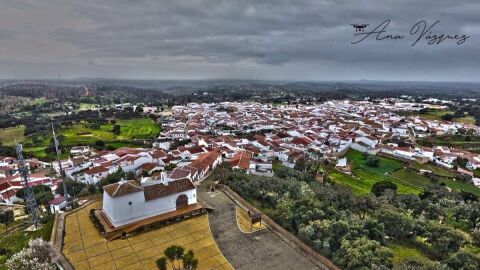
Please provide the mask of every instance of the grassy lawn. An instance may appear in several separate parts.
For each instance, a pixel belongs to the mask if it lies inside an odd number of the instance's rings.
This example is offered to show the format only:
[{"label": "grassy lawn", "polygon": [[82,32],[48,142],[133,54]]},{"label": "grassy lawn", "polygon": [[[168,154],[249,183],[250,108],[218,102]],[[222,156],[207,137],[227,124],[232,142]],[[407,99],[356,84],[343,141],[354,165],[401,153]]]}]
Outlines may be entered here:
[{"label": "grassy lawn", "polygon": [[399,181],[404,181],[408,183],[410,185],[414,186],[418,188],[424,188],[431,184],[431,180],[426,177],[415,172],[410,170],[401,169],[393,173],[392,175],[395,179],[399,179]]},{"label": "grassy lawn", "polygon": [[49,100],[47,98],[43,97],[39,98],[32,99],[28,101],[28,105],[40,105],[45,103]]},{"label": "grassy lawn", "polygon": [[454,147],[459,148],[466,148],[464,149],[472,148],[476,148],[480,147],[480,136],[468,135],[470,136],[462,135],[449,135],[447,136],[432,137],[423,139],[417,139],[417,143],[428,146],[433,145],[438,145]]},{"label": "grassy lawn", "polygon": [[380,160],[380,166],[375,168],[367,166],[362,154],[357,151],[349,151],[346,156],[348,161],[352,164],[352,176],[335,171],[329,172],[329,177],[336,182],[349,187],[356,194],[362,195],[370,193],[371,187],[377,182],[385,180],[389,180],[393,182],[397,185],[399,193],[419,194],[422,190],[422,188],[409,181],[404,181],[406,179],[393,177],[394,172],[401,170],[404,166],[402,162],[395,160],[382,157],[378,157]]},{"label": "grassy lawn", "polygon": [[[433,110],[423,114],[415,114],[418,116],[425,119],[432,120],[437,120],[442,121],[442,116],[448,114],[452,114],[456,113],[454,111],[446,110]],[[466,116],[458,118],[455,118],[451,121],[469,124],[475,124],[475,119],[471,116],[466,115]]]},{"label": "grassy lawn", "polygon": [[453,111],[445,110],[436,110],[432,111],[428,111],[427,113],[423,114],[418,114],[419,117],[422,118],[430,120],[443,120],[440,118],[444,115],[448,114],[452,114],[454,113]]},{"label": "grassy lawn", "polygon": [[[382,174],[386,173],[390,173],[394,171],[404,167],[403,163],[399,161],[382,157],[378,157],[380,160],[380,166],[376,168],[369,167],[368,170],[378,173]],[[366,161],[363,156],[361,152],[357,151],[351,150],[346,155],[348,161],[352,163],[355,167],[359,166],[360,167],[367,167],[366,165]]]},{"label": "grassy lawn", "polygon": [[15,138],[20,142],[24,140],[24,134],[25,126],[21,125],[17,127],[13,127],[2,129],[0,129],[0,141],[2,145],[13,146],[15,143]]},{"label": "grassy lawn", "polygon": [[[93,129],[84,123],[74,125],[58,131],[58,135],[62,135],[64,137],[61,143],[66,148],[78,145],[87,145],[92,144],[98,140],[104,140],[107,144],[117,148],[125,146],[135,146],[135,144],[123,142],[124,140],[145,139],[156,138],[160,132],[160,128],[151,118],[140,118],[138,119],[122,119],[116,120],[116,125],[120,125],[120,132],[118,135],[111,132],[114,125],[110,123],[102,125],[97,129]],[[40,158],[46,157],[45,148],[49,145],[52,138],[50,134],[45,135],[39,135],[34,139],[38,141],[35,144],[33,138],[27,139],[24,143],[24,150],[25,152]]]},{"label": "grassy lawn", "polygon": [[419,249],[412,244],[411,243],[395,242],[389,242],[388,244],[387,242],[387,247],[391,249],[394,253],[393,262],[394,266],[398,265],[404,260],[410,258],[418,258],[420,259],[429,261],[430,259],[423,254]]},{"label": "grassy lawn", "polygon": [[331,171],[328,175],[334,182],[348,187],[352,190],[352,192],[358,195],[365,195],[369,193],[374,182],[366,181],[356,178],[352,176],[348,175],[335,171]]},{"label": "grassy lawn", "polygon": [[335,171],[331,171],[328,176],[334,181],[350,188],[355,194],[362,195],[370,193],[372,186],[377,182],[385,180],[389,180],[396,184],[398,193],[407,194],[418,194],[422,192],[423,188],[427,183],[416,174],[410,175],[410,173],[406,173],[403,168],[404,166],[402,162],[395,160],[382,157],[378,157],[380,160],[380,166],[375,168],[367,166],[361,152],[356,151],[349,151],[346,156],[348,161],[352,164],[352,176]]},{"label": "grassy lawn", "polygon": [[[356,151],[351,151],[347,153],[347,160],[352,163],[353,168],[351,176],[335,171],[329,172],[329,177],[337,183],[347,186],[357,195],[364,195],[369,193],[374,183],[384,180],[390,180],[398,186],[397,192],[404,194],[418,194],[422,192],[424,188],[433,183],[430,179],[413,171],[407,171],[403,168],[403,164],[398,161],[386,158],[380,157],[380,166],[377,168],[367,167],[361,153]],[[438,181],[445,183],[448,187],[457,192],[463,190],[476,194],[480,196],[480,189],[470,184],[455,181],[446,177],[454,177],[453,173],[446,169],[438,167],[432,164],[413,164],[414,168],[429,170],[443,177]]]},{"label": "grassy lawn", "polygon": [[462,190],[473,193],[479,196],[480,196],[480,188],[473,186],[475,185],[463,183],[458,181],[450,180],[452,179],[445,179],[447,178],[443,179],[442,178],[441,182],[445,182],[445,184],[453,190],[456,191],[460,191]]},{"label": "grassy lawn", "polygon": [[456,118],[455,121],[458,122],[467,124],[471,124],[474,125],[475,123],[475,118],[471,116],[464,116],[466,117]]},{"label": "grassy lawn", "polygon": [[455,181],[452,179],[455,175],[453,172],[444,168],[439,167],[432,164],[415,164],[412,166],[418,169],[422,169],[429,170],[438,175],[443,176],[443,178],[439,182],[443,182],[454,191],[459,191],[463,190],[476,194],[480,196],[480,188],[478,188],[474,186],[473,185]]},{"label": "grassy lawn", "polygon": [[422,170],[427,170],[431,171],[435,174],[440,176],[449,177],[454,177],[455,174],[449,170],[435,165],[434,164],[426,163],[422,164],[418,163],[414,163],[413,162],[412,167],[417,169],[419,170],[424,169]]},{"label": "grassy lawn", "polygon": [[[6,236],[0,237],[0,247],[4,247],[9,249],[13,254],[18,252],[25,247],[27,247],[30,239],[38,238],[42,238],[49,242],[53,224],[53,216],[42,228],[37,231],[33,232],[27,232],[19,231],[14,233],[10,233]],[[6,269],[5,263],[8,258],[4,255],[0,255],[0,270]]]}]

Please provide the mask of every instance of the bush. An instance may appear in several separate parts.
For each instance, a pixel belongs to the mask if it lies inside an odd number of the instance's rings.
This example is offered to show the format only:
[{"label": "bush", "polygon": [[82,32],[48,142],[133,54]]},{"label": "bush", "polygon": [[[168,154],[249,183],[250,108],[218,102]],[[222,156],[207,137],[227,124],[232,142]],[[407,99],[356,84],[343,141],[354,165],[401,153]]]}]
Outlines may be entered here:
[{"label": "bush", "polygon": [[366,238],[360,238],[354,241],[343,239],[340,250],[335,254],[334,259],[337,262],[346,270],[353,269],[388,269],[392,267],[393,252],[389,249],[380,245],[377,241],[370,240]]},{"label": "bush", "polygon": [[384,191],[388,189],[392,190],[396,192],[397,188],[397,187],[394,183],[390,181],[384,180],[385,181],[381,181],[377,182],[372,186],[371,191],[376,197],[381,196],[384,192]]},{"label": "bush", "polygon": [[97,229],[102,233],[106,232],[103,226],[98,218],[94,213],[94,211],[97,209],[90,209],[90,218],[94,224]]},{"label": "bush", "polygon": [[370,167],[379,167],[380,163],[380,159],[377,157],[373,156],[369,156],[366,160],[366,165]]}]

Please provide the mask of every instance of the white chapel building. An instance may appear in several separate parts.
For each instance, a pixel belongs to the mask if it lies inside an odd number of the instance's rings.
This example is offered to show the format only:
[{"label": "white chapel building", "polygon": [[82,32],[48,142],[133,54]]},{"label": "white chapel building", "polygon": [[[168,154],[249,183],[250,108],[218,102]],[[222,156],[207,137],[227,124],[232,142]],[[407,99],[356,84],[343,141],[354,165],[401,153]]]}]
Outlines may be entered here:
[{"label": "white chapel building", "polygon": [[103,210],[104,215],[115,228],[148,218],[186,207],[197,203],[197,199],[196,188],[190,179],[186,178],[175,180],[170,180],[164,177],[163,179],[140,184],[133,180],[121,180],[120,182],[108,185],[103,187]]}]

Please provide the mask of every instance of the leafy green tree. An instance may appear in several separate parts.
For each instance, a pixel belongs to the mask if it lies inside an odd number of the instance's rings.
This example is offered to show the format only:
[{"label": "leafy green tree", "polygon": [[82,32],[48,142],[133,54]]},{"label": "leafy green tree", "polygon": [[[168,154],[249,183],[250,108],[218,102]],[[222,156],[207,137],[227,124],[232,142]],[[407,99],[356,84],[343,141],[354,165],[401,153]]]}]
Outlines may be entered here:
[{"label": "leafy green tree", "polygon": [[[167,261],[169,262],[172,269],[177,270],[183,269],[184,270],[193,270],[197,269],[198,265],[198,259],[196,259],[192,250],[190,250],[185,253],[185,249],[181,246],[173,245],[166,248],[164,252],[165,256],[160,258],[156,261],[157,267],[159,270],[163,270],[167,269]],[[175,262],[179,263],[176,266]],[[183,268],[182,266],[183,263]]]},{"label": "leafy green tree", "polygon": [[[86,187],[86,184],[85,184],[81,182],[70,179],[67,179],[65,182],[66,188],[69,195],[73,196],[75,190],[75,194],[78,194],[82,189]],[[60,185],[60,187],[56,189],[56,193],[61,195],[65,197],[63,189]]]},{"label": "leafy green tree", "polygon": [[14,217],[14,213],[12,209],[5,209],[7,210],[0,211],[0,223],[3,223],[5,226],[5,230],[7,233],[8,229],[8,225],[9,225],[14,222],[15,218]]},{"label": "leafy green tree", "polygon": [[159,258],[156,262],[156,263],[158,270],[167,270],[167,259],[164,257]]},{"label": "leafy green tree", "polygon": [[112,133],[118,135],[121,133],[121,129],[120,125],[115,124],[112,128]]},{"label": "leafy green tree", "polygon": [[299,159],[295,162],[295,164],[294,169],[299,171],[304,172],[309,168],[310,162],[308,158],[307,157],[303,157]]},{"label": "leafy green tree", "polygon": [[372,186],[371,191],[377,197],[382,195],[383,194],[385,190],[389,189],[395,191],[397,190],[397,186],[392,182],[387,180],[385,180],[377,182]]},{"label": "leafy green tree", "polygon": [[385,226],[385,233],[389,236],[396,238],[402,238],[407,237],[412,235],[413,229],[413,220],[409,215],[405,214],[397,209],[388,208],[380,210],[376,217],[377,217],[377,220]]},{"label": "leafy green tree", "polygon": [[116,172],[110,174],[105,178],[101,180],[97,183],[97,185],[100,190],[106,185],[116,183],[120,181],[121,179],[126,177],[126,173],[119,167]]},{"label": "leafy green tree", "polygon": [[194,253],[192,250],[188,250],[186,254],[183,255],[182,260],[183,264],[183,268],[186,270],[192,270],[197,269],[198,265],[198,259],[195,258]]},{"label": "leafy green tree", "polygon": [[454,217],[458,220],[465,220],[469,222],[470,227],[474,229],[480,226],[480,202],[477,202],[468,204],[464,205],[461,205],[455,208],[454,213]]},{"label": "leafy green tree", "polygon": [[164,167],[165,171],[172,171],[176,166],[176,164],[172,163],[170,163]]},{"label": "leafy green tree", "polygon": [[392,266],[393,252],[389,249],[380,245],[377,241],[370,240],[364,237],[354,240],[348,240],[344,239],[341,243],[341,248],[334,254],[334,260],[342,266],[344,270],[357,269],[390,269]]},{"label": "leafy green tree", "polygon": [[479,196],[476,194],[462,190],[459,194],[465,202],[475,202],[479,201]]},{"label": "leafy green tree", "polygon": [[460,248],[466,241],[464,234],[460,232],[445,225],[431,224],[428,229],[426,242],[431,245],[430,251],[434,256],[438,258],[443,259],[447,258],[449,254],[457,252]]},{"label": "leafy green tree", "polygon": [[472,232],[473,243],[478,246],[480,246],[480,231],[476,231]]},{"label": "leafy green tree", "polygon": [[[37,202],[37,204],[45,205],[49,204],[47,203],[54,198],[51,188],[45,185],[35,185],[37,186],[32,186],[31,188],[34,193],[35,198]],[[19,198],[24,199],[25,195],[24,189],[22,188],[17,191],[16,196]]]},{"label": "leafy green tree", "polygon": [[365,221],[364,228],[368,233],[367,236],[371,239],[377,241],[383,245],[384,243],[385,245],[385,229],[384,224],[381,223],[374,219],[370,219]]},{"label": "leafy green tree", "polygon": [[480,256],[467,251],[461,251],[454,254],[444,261],[447,265],[453,269],[472,270],[476,270],[480,269]]},{"label": "leafy green tree", "polygon": [[373,168],[379,167],[380,163],[380,159],[378,157],[370,155],[367,159],[365,164],[370,167],[375,167]]},{"label": "leafy green tree", "polygon": [[452,121],[454,118],[454,114],[448,113],[441,116],[442,121],[443,120],[448,121]]},{"label": "leafy green tree", "polygon": [[106,145],[104,141],[102,140],[96,140],[94,144],[94,146],[95,148],[100,150],[104,149]]},{"label": "leafy green tree", "polygon": [[462,168],[466,168],[466,165],[468,161],[468,159],[466,158],[457,157],[453,162],[453,164],[457,166]]},{"label": "leafy green tree", "polygon": [[369,195],[357,197],[355,199],[354,207],[356,212],[359,213],[359,218],[364,219],[367,214],[372,213],[376,210],[379,204],[376,200],[376,198],[369,194]]}]

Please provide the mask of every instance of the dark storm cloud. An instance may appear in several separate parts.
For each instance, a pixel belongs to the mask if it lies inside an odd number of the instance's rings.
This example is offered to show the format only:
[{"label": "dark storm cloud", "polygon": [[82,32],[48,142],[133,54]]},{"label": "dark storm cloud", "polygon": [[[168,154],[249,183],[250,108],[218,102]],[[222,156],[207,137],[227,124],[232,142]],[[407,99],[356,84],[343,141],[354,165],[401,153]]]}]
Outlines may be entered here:
[{"label": "dark storm cloud", "polygon": [[[480,26],[480,2],[476,0],[457,1],[437,0],[420,1],[374,0],[357,1],[337,0],[263,1],[223,1],[203,0],[181,1],[125,1],[95,1],[91,0],[73,1],[0,1],[6,9],[0,10],[0,24],[9,18],[1,15],[24,15],[17,23],[0,29],[0,60],[10,63],[3,76],[35,76],[35,67],[45,63],[47,73],[57,68],[71,76],[157,77],[172,76],[177,78],[204,77],[248,77],[286,79],[381,79],[478,80],[475,74],[479,72]],[[368,23],[372,26],[391,18],[390,31],[406,34],[417,20],[441,21],[435,30],[449,34],[464,33],[472,36],[461,46],[446,42],[438,46],[428,46],[423,42],[413,48],[410,41],[368,41],[355,45],[351,45],[353,30],[350,23]],[[35,64],[29,69],[30,56]],[[86,71],[80,71],[83,64]]]}]

